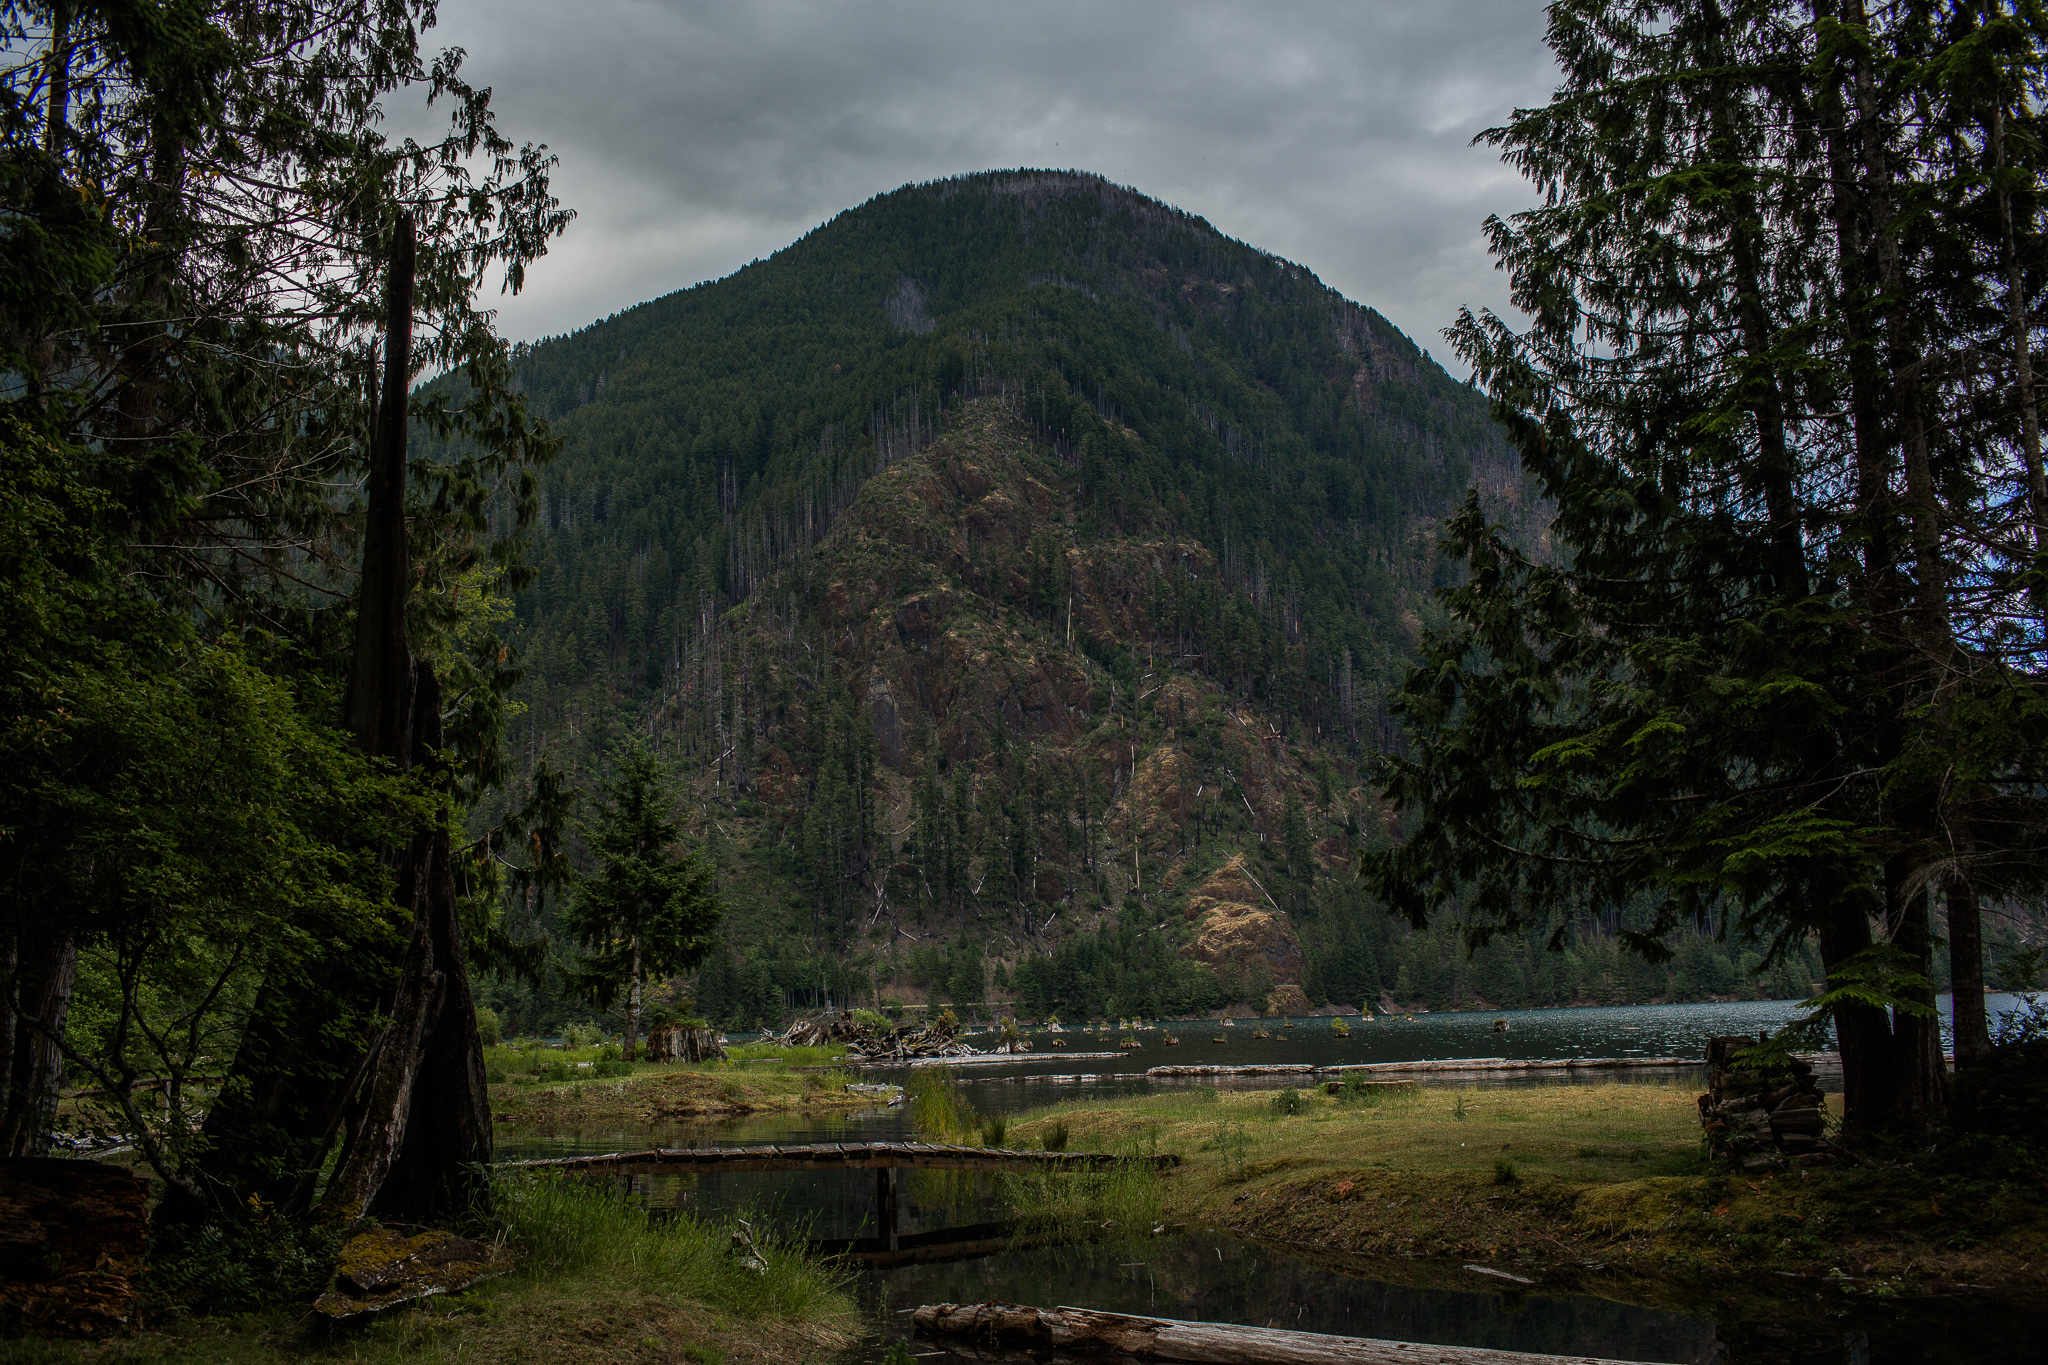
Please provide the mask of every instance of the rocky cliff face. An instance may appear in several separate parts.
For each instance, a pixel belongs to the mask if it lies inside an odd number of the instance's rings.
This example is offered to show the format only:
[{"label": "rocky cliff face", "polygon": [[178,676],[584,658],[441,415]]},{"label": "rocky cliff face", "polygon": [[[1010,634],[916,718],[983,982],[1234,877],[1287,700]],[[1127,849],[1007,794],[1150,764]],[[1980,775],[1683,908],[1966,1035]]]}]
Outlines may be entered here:
[{"label": "rocky cliff face", "polygon": [[[1303,979],[1303,951],[1290,916],[1267,887],[1291,800],[1324,868],[1344,863],[1362,799],[1343,760],[1284,735],[1261,710],[1177,658],[1176,618],[1220,591],[1213,555],[1168,524],[1132,537],[1083,535],[1075,503],[1079,472],[1037,442],[1004,402],[973,402],[928,448],[873,477],[826,540],[723,621],[720,684],[747,694],[720,702],[753,737],[695,779],[700,809],[748,846],[812,856],[822,771],[853,750],[872,755],[873,817],[866,848],[836,843],[807,869],[847,901],[838,917],[890,981],[912,943],[982,935],[1005,968],[1134,902],[1171,928],[1181,952],[1255,1007]],[[708,704],[700,694],[673,698],[676,713]]]}]

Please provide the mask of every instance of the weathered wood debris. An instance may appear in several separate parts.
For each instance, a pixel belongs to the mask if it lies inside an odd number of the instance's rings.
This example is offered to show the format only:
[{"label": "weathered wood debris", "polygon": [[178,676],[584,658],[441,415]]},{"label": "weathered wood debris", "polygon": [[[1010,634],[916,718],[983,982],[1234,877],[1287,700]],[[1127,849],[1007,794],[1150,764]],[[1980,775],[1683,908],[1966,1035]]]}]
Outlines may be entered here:
[{"label": "weathered wood debris", "polygon": [[1711,1038],[1706,1051],[1710,1089],[1698,1098],[1701,1119],[1712,1154],[1737,1160],[1745,1171],[1758,1172],[1832,1162],[1836,1157],[1825,1135],[1826,1101],[1811,1064],[1801,1056],[1767,1062],[1751,1053],[1765,1040],[1740,1035]]},{"label": "weathered wood debris", "polygon": [[[778,1041],[786,1045],[812,1047],[838,1043],[847,1047],[858,1060],[871,1062],[986,1055],[961,1040],[958,1026],[943,1018],[924,1025],[902,1023],[887,1031],[877,1031],[849,1014],[835,1012],[795,1022]],[[1012,1051],[1029,1051],[1029,1043],[1020,1041],[1005,1046]]]},{"label": "weathered wood debris", "polygon": [[1144,1074],[1154,1077],[1209,1076],[1301,1075],[1334,1076],[1363,1073],[1369,1076],[1403,1077],[1436,1073],[1566,1073],[1614,1070],[1696,1068],[1700,1063],[1684,1058],[1609,1058],[1531,1059],[1481,1058],[1379,1063],[1363,1063],[1320,1066],[1281,1063],[1232,1066],[1207,1064],[1153,1066]]},{"label": "weathered wood debris", "polygon": [[912,1320],[924,1331],[1042,1350],[1113,1353],[1141,1359],[1223,1365],[1631,1365],[1581,1356],[1564,1356],[1402,1342],[1108,1313],[1069,1307],[1046,1309],[1003,1303],[925,1305],[915,1310]]},{"label": "weathered wood debris", "polygon": [[551,1169],[573,1174],[666,1174],[710,1170],[725,1172],[880,1169],[1024,1170],[1031,1169],[1084,1170],[1112,1167],[1129,1161],[1152,1162],[1165,1169],[1179,1164],[1180,1158],[1172,1154],[1130,1158],[1113,1154],[1053,1152],[910,1142],[874,1142],[870,1143],[764,1144],[743,1147],[673,1148],[561,1158],[545,1158],[497,1163],[497,1169]]}]

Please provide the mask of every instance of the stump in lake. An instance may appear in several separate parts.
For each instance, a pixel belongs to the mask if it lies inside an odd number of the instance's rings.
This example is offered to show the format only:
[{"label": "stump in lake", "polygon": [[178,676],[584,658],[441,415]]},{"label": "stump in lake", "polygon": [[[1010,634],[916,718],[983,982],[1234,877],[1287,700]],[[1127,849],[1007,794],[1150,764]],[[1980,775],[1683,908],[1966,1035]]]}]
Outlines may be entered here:
[{"label": "stump in lake", "polygon": [[711,1060],[727,1060],[725,1049],[716,1031],[708,1027],[690,1027],[678,1024],[661,1024],[650,1029],[645,1040],[644,1056],[648,1062],[675,1062],[695,1063]]},{"label": "stump in lake", "polygon": [[1826,1102],[1810,1065],[1799,1058],[1751,1065],[1745,1058],[1762,1042],[1740,1035],[1713,1038],[1708,1044],[1709,1091],[1698,1098],[1701,1120],[1713,1155],[1737,1161],[1744,1170],[1754,1173],[1834,1160],[1825,1132]]}]

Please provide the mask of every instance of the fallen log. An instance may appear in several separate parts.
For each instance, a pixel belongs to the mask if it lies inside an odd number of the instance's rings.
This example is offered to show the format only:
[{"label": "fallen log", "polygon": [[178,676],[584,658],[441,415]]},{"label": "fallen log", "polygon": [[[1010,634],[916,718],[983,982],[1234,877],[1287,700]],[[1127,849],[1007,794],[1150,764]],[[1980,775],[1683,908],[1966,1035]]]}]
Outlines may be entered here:
[{"label": "fallen log", "polygon": [[1349,1337],[1226,1324],[1132,1316],[1068,1307],[1045,1309],[1002,1303],[922,1305],[913,1312],[914,1323],[925,1331],[1035,1347],[1116,1352],[1142,1359],[1212,1365],[1642,1365],[1587,1357],[1538,1354]]}]

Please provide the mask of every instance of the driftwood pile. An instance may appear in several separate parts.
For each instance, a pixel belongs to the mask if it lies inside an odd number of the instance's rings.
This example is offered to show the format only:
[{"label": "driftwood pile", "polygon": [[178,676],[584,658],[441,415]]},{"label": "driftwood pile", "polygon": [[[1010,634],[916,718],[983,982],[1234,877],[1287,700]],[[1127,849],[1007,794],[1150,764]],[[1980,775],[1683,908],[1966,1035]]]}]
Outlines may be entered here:
[{"label": "driftwood pile", "polygon": [[707,1027],[689,1027],[673,1023],[657,1025],[649,1029],[645,1042],[645,1059],[650,1062],[673,1062],[696,1063],[712,1060],[729,1060],[722,1039],[714,1029]]},{"label": "driftwood pile", "polygon": [[835,1013],[796,1021],[778,1040],[788,1046],[821,1046],[838,1043],[847,1047],[860,1061],[876,1061],[975,1056],[982,1054],[960,1039],[957,1025],[937,1021],[923,1026],[902,1023],[887,1031],[877,1031],[849,1014]]},{"label": "driftwood pile", "polygon": [[1698,1099],[1701,1119],[1712,1153],[1738,1161],[1744,1171],[1757,1172],[1833,1162],[1835,1156],[1824,1133],[1826,1102],[1809,1063],[1796,1057],[1784,1063],[1740,1065],[1745,1055],[1762,1041],[1739,1035],[1712,1038],[1706,1048],[1710,1090]]}]

